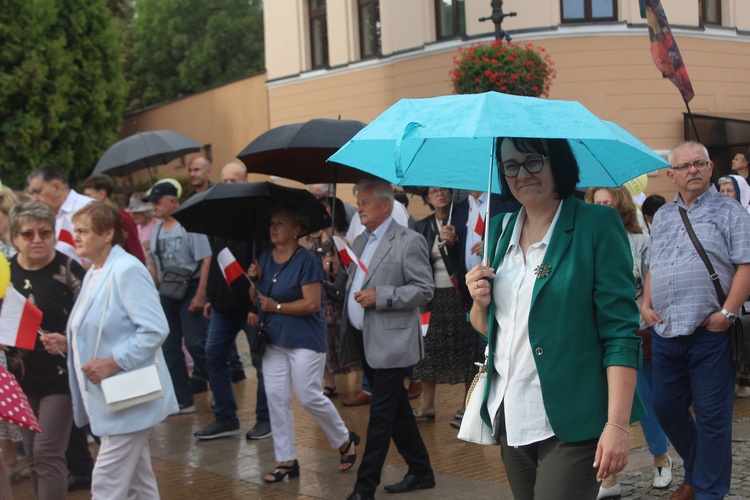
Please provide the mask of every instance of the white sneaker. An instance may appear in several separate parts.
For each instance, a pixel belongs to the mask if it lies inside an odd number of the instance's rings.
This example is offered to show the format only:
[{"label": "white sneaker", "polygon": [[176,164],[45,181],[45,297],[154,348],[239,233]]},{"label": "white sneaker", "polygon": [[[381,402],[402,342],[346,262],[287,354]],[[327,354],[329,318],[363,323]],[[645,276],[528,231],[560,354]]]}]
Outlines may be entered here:
[{"label": "white sneaker", "polygon": [[672,459],[668,455],[669,467],[656,467],[654,471],[653,487],[659,489],[665,489],[671,484],[672,480],[672,467],[673,463]]},{"label": "white sneaker", "polygon": [[597,496],[597,500],[610,499],[617,499],[621,498],[622,491],[621,487],[622,486],[618,483],[613,486],[609,488],[605,488],[605,487],[601,485]]},{"label": "white sneaker", "polygon": [[739,398],[746,398],[750,397],[750,387],[746,386],[740,386],[737,391],[736,393],[736,397]]}]

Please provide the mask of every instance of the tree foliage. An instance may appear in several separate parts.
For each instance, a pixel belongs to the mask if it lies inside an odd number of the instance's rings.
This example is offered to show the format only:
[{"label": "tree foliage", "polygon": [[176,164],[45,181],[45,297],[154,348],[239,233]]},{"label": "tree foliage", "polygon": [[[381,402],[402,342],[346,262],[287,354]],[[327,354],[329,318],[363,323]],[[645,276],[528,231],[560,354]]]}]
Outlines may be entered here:
[{"label": "tree foliage", "polygon": [[17,188],[24,187],[26,173],[43,162],[54,162],[64,166],[73,181],[87,176],[100,155],[110,144],[120,126],[127,88],[121,66],[120,37],[116,22],[106,0],[5,0],[0,11],[0,180]]},{"label": "tree foliage", "polygon": [[133,110],[230,81],[238,78],[264,70],[262,5],[259,0],[137,0],[136,6],[137,14],[133,21],[133,48],[128,73],[132,85],[128,107]]}]

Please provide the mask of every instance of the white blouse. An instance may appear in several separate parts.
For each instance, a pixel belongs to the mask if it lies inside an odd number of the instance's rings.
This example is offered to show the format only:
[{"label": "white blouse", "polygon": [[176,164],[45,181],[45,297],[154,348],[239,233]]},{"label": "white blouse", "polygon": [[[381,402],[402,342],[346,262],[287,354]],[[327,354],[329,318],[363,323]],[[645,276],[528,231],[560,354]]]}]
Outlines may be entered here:
[{"label": "white blouse", "polygon": [[503,401],[508,446],[522,446],[548,439],[554,435],[545,411],[539,377],[529,339],[528,322],[533,291],[536,280],[535,268],[542,264],[562,206],[561,202],[544,238],[528,247],[525,261],[519,241],[526,215],[524,207],[520,212],[512,233],[510,243],[493,282],[496,328],[493,377],[487,405],[489,413],[494,419]]},{"label": "white blouse", "polygon": [[72,347],[77,343],[78,331],[86,308],[91,299],[91,295],[96,283],[99,279],[101,274],[101,268],[97,269],[92,267],[89,272],[90,274],[89,280],[81,290],[77,301],[78,307],[74,310],[74,315],[69,318],[69,326],[71,334],[69,341],[68,353],[73,356],[73,360],[74,372],[81,390],[81,395],[86,413],[88,414],[88,394],[85,389],[88,381],[81,369],[82,367],[78,349]]}]

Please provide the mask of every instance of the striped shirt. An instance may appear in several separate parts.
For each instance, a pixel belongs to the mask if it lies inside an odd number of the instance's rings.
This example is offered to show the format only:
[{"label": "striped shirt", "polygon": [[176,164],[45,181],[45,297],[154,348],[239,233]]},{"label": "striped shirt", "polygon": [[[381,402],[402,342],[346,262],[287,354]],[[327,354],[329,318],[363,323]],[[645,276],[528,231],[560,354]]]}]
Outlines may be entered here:
[{"label": "striped shirt", "polygon": [[718,275],[725,294],[729,293],[737,265],[750,263],[750,214],[736,201],[720,193],[712,186],[688,208],[678,193],[674,202],[661,207],[655,215],[652,228],[652,241],[648,255],[650,266],[650,289],[653,308],[664,323],[653,326],[656,333],[665,338],[689,335],[711,314],[720,310],[723,306],[719,301],[708,271],[691,241],[680,216],[679,207],[685,208],[692,226]]}]

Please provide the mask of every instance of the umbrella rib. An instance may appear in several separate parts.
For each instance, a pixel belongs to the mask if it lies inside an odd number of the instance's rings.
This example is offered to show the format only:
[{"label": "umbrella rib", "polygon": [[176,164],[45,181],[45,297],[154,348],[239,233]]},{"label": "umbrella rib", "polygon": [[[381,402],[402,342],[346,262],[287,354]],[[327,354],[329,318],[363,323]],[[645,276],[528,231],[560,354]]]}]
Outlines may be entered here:
[{"label": "umbrella rib", "polygon": [[[578,143],[582,145],[590,154],[592,158],[596,159],[596,160],[602,168],[602,170],[608,175],[611,180],[613,184],[619,187],[620,186],[614,178],[607,168],[604,167],[599,159],[591,150],[586,143],[577,139],[573,139]],[[596,186],[585,186],[588,187],[598,187]],[[620,142],[618,139],[614,142]]]}]

